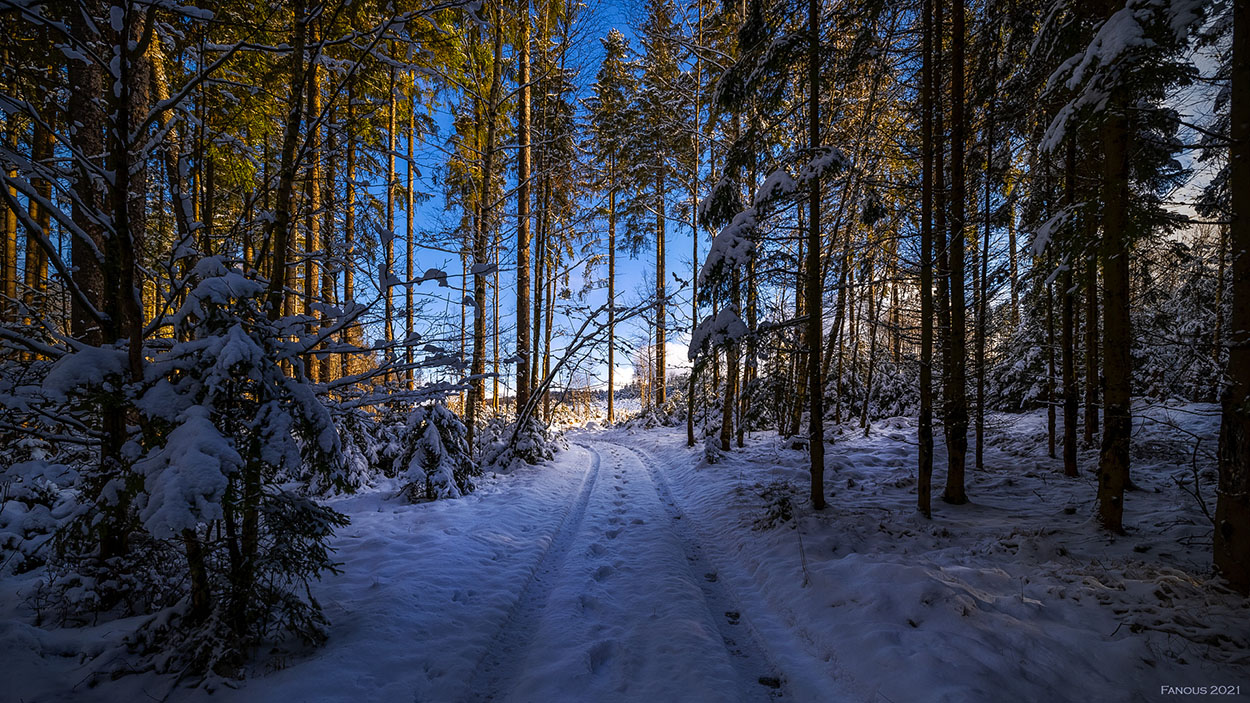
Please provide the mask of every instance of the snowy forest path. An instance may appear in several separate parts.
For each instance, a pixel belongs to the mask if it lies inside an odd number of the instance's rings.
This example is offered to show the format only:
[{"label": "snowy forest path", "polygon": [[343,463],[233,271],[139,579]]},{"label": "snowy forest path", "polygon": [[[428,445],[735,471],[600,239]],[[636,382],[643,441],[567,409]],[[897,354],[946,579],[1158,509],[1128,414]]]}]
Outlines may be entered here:
[{"label": "snowy forest path", "polygon": [[483,657],[465,700],[483,701],[769,701],[783,695],[784,677],[776,669],[738,606],[697,543],[682,524],[684,517],[655,467],[627,446],[579,437],[590,463],[582,488],[503,626]]},{"label": "snowy forest path", "polygon": [[598,453],[591,451],[591,462],[582,481],[581,487],[559,527],[556,535],[542,555],[534,571],[524,586],[510,614],[479,663],[474,678],[469,687],[466,701],[496,701],[503,685],[514,676],[517,663],[514,654],[525,646],[536,627],[536,619],[550,594],[554,577],[567,556],[574,537],[580,529],[590,496],[598,480],[601,463]]}]

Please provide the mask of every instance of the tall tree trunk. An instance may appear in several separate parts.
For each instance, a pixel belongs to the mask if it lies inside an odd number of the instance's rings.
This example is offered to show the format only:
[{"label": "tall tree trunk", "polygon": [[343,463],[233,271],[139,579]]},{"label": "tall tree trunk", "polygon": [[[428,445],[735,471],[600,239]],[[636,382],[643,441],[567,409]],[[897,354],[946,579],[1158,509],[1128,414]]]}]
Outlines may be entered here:
[{"label": "tall tree trunk", "polygon": [[[701,151],[699,121],[701,116],[702,56],[696,48],[695,55],[693,148],[693,164],[690,183],[692,241],[691,315],[692,337],[699,323],[698,273],[700,268],[698,218],[698,187],[701,162]],[[687,392],[687,444],[692,448],[695,444],[694,419],[697,369],[693,364],[690,369]],[[703,3],[696,2],[698,18],[697,23],[696,46],[701,49],[703,45]]]},{"label": "tall tree trunk", "polygon": [[1232,313],[1228,321],[1226,383],[1221,399],[1222,417],[1219,447],[1219,484],[1214,542],[1214,563],[1221,574],[1240,592],[1250,593],[1250,4],[1237,1],[1234,5],[1233,51],[1231,83],[1232,100],[1230,112],[1230,192],[1232,196],[1232,218],[1229,234],[1232,256]]},{"label": "tall tree trunk", "polygon": [[934,101],[933,50],[933,0],[923,0],[922,69],[921,105],[922,119],[921,149],[922,175],[920,289],[921,344],[920,357],[920,406],[918,424],[918,474],[917,507],[926,518],[931,517],[931,483],[933,459],[932,404],[933,293],[933,253],[932,230],[933,196],[933,123]]},{"label": "tall tree trunk", "polygon": [[[1217,272],[1214,303],[1215,317],[1211,351],[1213,364],[1218,367],[1222,359],[1224,318],[1224,296],[1226,276],[1226,267],[1228,227],[1224,226],[1218,226],[1217,239]],[[1213,390],[1217,398],[1221,391],[1220,387],[1221,382],[1217,381]]]},{"label": "tall tree trunk", "polygon": [[[3,214],[3,251],[1,256],[2,266],[0,273],[0,293],[4,299],[0,301],[3,311],[0,321],[13,323],[17,318],[16,306],[17,294],[17,230],[17,212],[6,205]],[[6,140],[8,148],[14,153],[17,149],[17,127],[18,119],[16,114],[10,114],[6,121]],[[16,202],[17,192],[15,187],[9,186],[9,198]],[[86,318],[85,314],[74,313],[72,317],[75,322]],[[17,174],[16,170],[10,170],[7,175],[11,179],[15,179]],[[78,260],[74,258],[73,263],[80,273],[84,269],[78,265]],[[75,331],[74,336],[81,339],[84,332]]]},{"label": "tall tree trunk", "polygon": [[[546,308],[543,341],[542,369],[544,379],[550,378],[551,372],[552,337],[554,320],[554,301],[555,295],[557,250],[549,247],[547,267],[549,274],[546,281],[546,295],[548,303]],[[552,396],[549,385],[543,396],[543,414],[545,422],[551,419],[551,400]]]},{"label": "tall tree trunk", "polygon": [[500,361],[500,339],[499,316],[500,296],[499,275],[500,253],[501,244],[499,226],[497,217],[492,233],[490,245],[493,265],[491,286],[492,316],[492,408],[497,415],[499,411],[500,395],[499,389],[500,375],[499,371]]},{"label": "tall tree trunk", "polygon": [[[75,269],[74,282],[84,291],[86,302],[74,297],[71,308],[71,334],[77,339],[96,346],[103,342],[100,326],[84,304],[88,303],[97,310],[102,309],[103,279],[102,263],[95,252],[103,252],[106,246],[104,230],[96,218],[103,201],[94,181],[81,167],[74,184],[75,199],[72,216],[75,225],[87,235],[88,242],[76,236],[71,239],[71,262]],[[70,137],[72,145],[86,160],[97,160],[104,151],[105,114],[99,96],[103,95],[103,70],[95,62],[71,61],[69,65],[69,81],[78,88],[69,93],[68,110],[79,124]],[[8,216],[13,222],[7,229],[6,240],[11,240],[15,250],[6,263],[14,268],[5,280],[7,300],[16,300],[16,288],[9,288],[16,280],[16,214],[9,211]],[[10,148],[17,149],[16,117],[10,115]]]},{"label": "tall tree trunk", "polygon": [[414,321],[414,303],[415,253],[414,213],[415,203],[414,180],[414,151],[415,113],[417,109],[416,91],[414,87],[415,75],[409,75],[410,92],[408,121],[406,130],[405,239],[406,248],[405,257],[405,359],[407,367],[404,374],[408,390],[414,389],[414,362],[413,335],[415,330]]},{"label": "tall tree trunk", "polygon": [[965,169],[964,158],[966,121],[965,116],[964,65],[965,21],[964,0],[952,0],[951,104],[952,112],[951,153],[950,243],[949,252],[950,270],[951,358],[949,393],[946,399],[945,425],[948,454],[948,475],[942,500],[954,504],[967,503],[964,478],[967,445],[966,352],[964,261],[966,227],[964,207],[965,191]]},{"label": "tall tree trunk", "polygon": [[753,334],[747,340],[745,361],[741,361],[743,381],[738,393],[740,406],[737,433],[737,443],[740,448],[744,446],[744,433],[746,425],[746,419],[750,410],[750,395],[747,391],[755,377],[755,365],[757,356],[756,339],[753,333],[757,329],[757,295],[756,262],[752,257],[747,263],[746,318],[747,329]]},{"label": "tall tree trunk", "polygon": [[[795,329],[796,346],[795,350],[794,397],[795,401],[792,407],[791,433],[795,435],[802,431],[802,417],[807,405],[807,370],[808,366],[806,352],[806,324]],[[806,266],[805,250],[806,232],[805,222],[807,213],[800,206],[797,217],[801,233],[796,242],[796,269],[794,293],[795,319],[803,319],[806,315],[806,303],[804,286]],[[841,316],[841,301],[844,288],[840,287],[834,328],[830,337],[837,337]],[[835,395],[840,385],[835,381]],[[827,354],[826,359],[830,358],[833,354]]]},{"label": "tall tree trunk", "polygon": [[[50,241],[51,229],[51,213],[32,199],[29,203],[29,219],[37,225],[34,229],[28,227],[26,236],[23,304],[27,311],[26,324],[37,324],[47,308],[46,296],[48,273],[48,254],[39,239]],[[51,169],[50,161],[53,155],[52,133],[47,127],[45,121],[35,121],[32,131],[31,160],[43,168]],[[32,178],[31,183],[35,191],[42,199],[51,200],[53,183],[43,178]],[[49,122],[53,117],[49,114],[40,116]]]},{"label": "tall tree trunk", "polygon": [[[354,292],[355,224],[356,194],[356,135],[352,132],[356,129],[354,99],[355,95],[354,84],[349,84],[347,100],[347,126],[345,131],[346,161],[344,217],[343,284],[342,300],[346,309],[350,309],[355,305]],[[342,343],[355,346],[360,338],[358,323],[353,323],[342,332]],[[341,376],[347,376],[352,373],[351,354],[344,354],[341,358]]]},{"label": "tall tree trunk", "polygon": [[[539,175],[539,190],[537,194],[538,208],[536,212],[536,239],[534,263],[535,270],[534,281],[534,307],[531,370],[531,388],[536,389],[542,385],[541,367],[542,357],[541,351],[545,318],[545,291],[546,287],[549,216],[546,183],[548,179],[544,168],[542,168],[543,160],[540,158],[535,160],[540,167],[535,170]],[[540,157],[544,155],[545,149],[538,149]],[[549,393],[545,390],[544,397]]]},{"label": "tall tree trunk", "polygon": [[[335,233],[336,225],[335,216],[338,203],[337,198],[338,141],[337,108],[331,107],[327,120],[324,152],[326,160],[325,176],[322,183],[323,222],[320,234],[323,262],[321,266],[321,276],[320,287],[327,304],[338,306],[337,287],[337,277],[333,254],[336,242]],[[320,381],[327,382],[335,379],[331,354],[322,354],[318,361]],[[326,326],[337,322],[323,316],[321,326],[323,330]]]},{"label": "tall tree trunk", "polygon": [[490,90],[486,110],[486,143],[483,150],[481,182],[479,193],[481,214],[476,223],[473,252],[474,270],[473,341],[471,373],[474,377],[469,386],[467,417],[467,446],[473,451],[477,420],[485,389],[485,356],[486,334],[485,328],[487,279],[481,266],[489,260],[488,239],[489,223],[493,220],[492,207],[495,145],[497,136],[498,110],[501,87],[502,49],[502,19],[497,12],[494,18],[491,81]]},{"label": "tall tree trunk", "polygon": [[[1072,271],[1072,251],[1075,247],[1073,242],[1068,246],[1069,252],[1060,277],[1061,297],[1061,333],[1064,437],[1063,457],[1065,476],[1077,477],[1076,454],[1078,398],[1075,365],[1074,277]],[[1065,171],[1066,205],[1074,209],[1076,202],[1076,151],[1075,140],[1069,136],[1067,148]],[[1072,222],[1065,230],[1070,236],[1076,235],[1076,223]]]},{"label": "tall tree trunk", "polygon": [[991,203],[992,198],[993,157],[995,149],[994,102],[991,98],[986,117],[986,159],[984,201],[984,230],[982,246],[979,253],[980,273],[978,277],[975,362],[977,377],[976,381],[975,456],[974,466],[978,470],[984,470],[985,408],[986,364],[985,355],[988,302],[988,266],[992,219]]},{"label": "tall tree trunk", "polygon": [[944,19],[946,0],[934,0],[933,45],[933,72],[931,81],[933,105],[933,149],[934,161],[933,172],[934,184],[933,227],[936,274],[936,311],[941,360],[941,386],[943,431],[945,436],[945,415],[951,363],[951,346],[949,254],[947,231],[947,221],[949,194],[946,187],[946,118],[943,97],[944,91],[944,71],[946,64],[944,45]]},{"label": "tall tree trunk", "polygon": [[1047,374],[1045,388],[1047,411],[1048,449],[1048,456],[1052,459],[1056,457],[1056,390],[1055,335],[1053,293],[1053,283],[1048,281],[1045,285],[1046,304],[1047,362]]},{"label": "tall tree trunk", "polygon": [[[1098,395],[1099,391],[1099,368],[1098,278],[1096,258],[1088,255],[1085,260],[1085,347],[1084,443],[1088,446],[1093,446],[1099,427]],[[1086,218],[1087,241],[1092,241],[1096,228],[1096,220],[1091,216]]]},{"label": "tall tree trunk", "polygon": [[1018,271],[1018,248],[1017,244],[1014,199],[1010,197],[1007,206],[1008,214],[1007,218],[1009,261],[1010,291],[1011,297],[1011,320],[1013,329],[1019,325],[1019,294]]},{"label": "tall tree trunk", "polygon": [[870,428],[869,419],[869,410],[875,364],[877,344],[877,332],[879,309],[877,302],[878,292],[875,286],[874,258],[870,253],[867,265],[867,274],[866,288],[868,299],[868,305],[869,351],[867,359],[868,366],[864,386],[864,399],[861,407],[860,426],[864,431],[864,436],[868,437]]},{"label": "tall tree trunk", "polygon": [[[305,316],[309,318],[307,333],[313,334],[315,325],[312,318],[320,317],[320,312],[314,307],[319,297],[320,273],[316,262],[320,259],[321,185],[321,162],[323,147],[318,127],[321,110],[321,92],[320,73],[314,61],[308,68],[308,92],[306,124],[311,131],[307,138],[310,155],[305,183],[305,195],[307,202],[305,225],[303,288]],[[305,356],[305,368],[310,380],[315,383],[320,380],[320,368],[312,352]],[[315,25],[310,28],[312,42],[314,46],[320,43],[319,31]]]},{"label": "tall tree trunk", "polygon": [[612,182],[609,186],[609,214],[608,263],[608,352],[607,360],[608,366],[608,423],[614,422],[615,375],[614,371],[615,361],[615,289],[616,213],[615,158],[611,156],[609,166]]},{"label": "tall tree trunk", "polygon": [[[807,333],[809,414],[810,495],[813,509],[820,510],[827,506],[824,494],[824,396],[821,374],[822,326],[822,293],[820,254],[821,192],[819,175],[811,179],[808,208],[806,304],[807,312]],[[809,107],[808,146],[813,156],[820,145],[820,0],[808,0],[808,71]]]},{"label": "tall tree trunk", "polygon": [[1123,495],[1129,482],[1130,438],[1132,427],[1130,396],[1131,391],[1129,243],[1128,238],[1129,161],[1128,154],[1129,128],[1123,96],[1112,96],[1102,129],[1102,143],[1104,154],[1102,240],[1099,253],[1103,277],[1104,376],[1106,384],[1104,400],[1105,423],[1100,459],[1098,497],[1098,514],[1103,528],[1118,533],[1123,531]]},{"label": "tall tree trunk", "polygon": [[[734,410],[736,403],[736,399],[739,369],[739,344],[735,341],[726,346],[727,368],[725,379],[725,390],[722,409],[722,419],[720,431],[720,443],[722,451],[730,451],[733,430]],[[736,314],[740,309],[740,275],[738,267],[734,267],[732,275],[732,307]]]},{"label": "tall tree trunk", "polygon": [[[392,353],[394,309],[394,292],[392,282],[395,265],[394,241],[395,237],[395,160],[397,117],[396,112],[396,69],[392,66],[389,72],[387,108],[387,146],[385,198],[385,211],[386,221],[383,236],[384,251],[383,272],[380,284],[383,288],[384,298],[384,314],[383,325],[384,339],[387,344],[387,356]],[[385,375],[388,381],[393,377],[389,372]]]},{"label": "tall tree trunk", "polygon": [[655,389],[654,398],[657,411],[661,410],[667,399],[666,390],[666,301],[665,284],[666,268],[665,243],[666,230],[665,179],[662,172],[656,179],[658,205],[656,217],[656,348]]},{"label": "tall tree trunk", "polygon": [[271,320],[276,320],[283,314],[287,297],[288,264],[291,241],[291,204],[297,166],[297,149],[303,109],[305,78],[304,54],[308,17],[306,0],[293,0],[293,12],[295,20],[293,46],[289,54],[291,95],[288,99],[288,111],[284,127],[283,142],[280,155],[279,178],[273,219],[270,223],[267,240],[272,242],[271,276],[268,291],[268,313]]},{"label": "tall tree trunk", "polygon": [[[517,112],[517,254],[516,314],[517,318],[516,364],[517,382],[515,406],[518,414],[528,401],[533,382],[531,372],[530,296],[532,283],[530,266],[531,248],[530,216],[531,138],[530,133],[531,111],[530,64],[530,0],[520,0],[518,23],[519,36],[517,42],[519,91]],[[612,421],[611,390],[611,361],[609,361],[609,421]],[[611,356],[611,329],[609,335],[609,359]],[[610,252],[610,272],[613,263]],[[614,313],[609,310],[610,321]]]}]

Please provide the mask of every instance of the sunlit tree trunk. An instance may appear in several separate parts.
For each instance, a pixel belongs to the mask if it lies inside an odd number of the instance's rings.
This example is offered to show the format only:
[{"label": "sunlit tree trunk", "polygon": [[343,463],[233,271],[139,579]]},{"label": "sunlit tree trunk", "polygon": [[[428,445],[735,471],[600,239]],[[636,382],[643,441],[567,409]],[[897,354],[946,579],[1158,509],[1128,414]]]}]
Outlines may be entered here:
[{"label": "sunlit tree trunk", "polygon": [[[516,341],[517,372],[516,404],[517,412],[528,403],[532,382],[531,369],[530,296],[532,283],[530,274],[531,244],[530,220],[531,136],[530,127],[531,113],[530,62],[530,0],[520,0],[518,18],[519,36],[517,40],[519,93],[517,111],[517,228]],[[611,398],[609,398],[609,421],[611,421]],[[609,362],[609,379],[611,379],[611,362]]]},{"label": "sunlit tree trunk", "polygon": [[415,278],[415,244],[414,221],[415,194],[414,189],[414,155],[415,115],[417,108],[417,93],[412,84],[416,76],[409,74],[410,97],[406,135],[405,228],[406,259],[405,264],[405,361],[407,367],[404,374],[407,387],[411,390],[414,386],[414,353],[413,349],[414,319],[414,299],[413,282]]},{"label": "sunlit tree trunk", "polygon": [[486,142],[483,150],[480,192],[481,214],[475,225],[473,252],[474,271],[473,340],[471,371],[474,377],[470,384],[466,417],[468,431],[467,442],[472,452],[478,417],[485,390],[485,359],[486,331],[485,327],[487,278],[480,266],[489,260],[488,235],[493,218],[492,207],[495,147],[497,132],[499,98],[501,89],[502,37],[501,17],[497,13],[494,18],[491,82],[486,111]]},{"label": "sunlit tree trunk", "polygon": [[[353,133],[355,129],[354,85],[349,85],[347,93],[347,124],[345,132],[346,162],[344,216],[343,287],[342,299],[345,307],[350,308],[355,304],[354,291],[355,226],[356,192],[356,139]],[[360,337],[358,323],[354,323],[343,330],[341,342],[355,345]],[[344,354],[341,358],[341,376],[347,376],[352,373],[351,362],[352,355]]]},{"label": "sunlit tree trunk", "polygon": [[[320,138],[320,130],[316,128],[321,112],[321,93],[320,72],[315,62],[308,67],[308,92],[306,124],[311,131],[308,137],[310,155],[305,183],[306,213],[305,217],[304,264],[303,279],[304,315],[309,318],[307,333],[314,333],[315,325],[312,319],[321,316],[315,307],[319,297],[320,274],[317,263],[320,258],[321,240],[320,234],[321,212],[321,161],[323,144]],[[305,358],[305,369],[311,381],[316,382],[320,380],[320,366],[310,352]],[[320,42],[319,33],[315,25],[311,29],[311,40],[314,45]]]}]

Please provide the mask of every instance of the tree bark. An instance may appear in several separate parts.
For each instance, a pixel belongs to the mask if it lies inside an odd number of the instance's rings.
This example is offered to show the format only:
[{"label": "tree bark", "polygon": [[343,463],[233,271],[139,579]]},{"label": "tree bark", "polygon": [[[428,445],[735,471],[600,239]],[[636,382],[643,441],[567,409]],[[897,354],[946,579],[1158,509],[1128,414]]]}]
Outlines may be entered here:
[{"label": "tree bark", "polygon": [[964,258],[966,227],[964,206],[965,192],[965,171],[964,156],[966,121],[965,116],[964,65],[965,23],[964,0],[952,0],[951,106],[952,111],[950,224],[951,228],[949,255],[950,268],[951,364],[946,402],[945,423],[948,457],[948,471],[943,500],[954,505],[968,502],[964,481],[968,418],[966,394],[966,344],[964,272]]},{"label": "tree bark", "polygon": [[270,224],[267,240],[272,241],[272,255],[271,274],[268,292],[269,318],[274,321],[283,315],[285,305],[288,274],[288,260],[291,238],[291,202],[296,173],[296,148],[298,143],[304,96],[304,54],[308,18],[306,0],[293,0],[293,11],[295,20],[293,44],[289,55],[290,65],[290,85],[291,91],[281,150],[279,180],[274,208],[274,217]]},{"label": "tree bark", "polygon": [[[739,371],[739,344],[735,341],[729,343],[726,348],[727,368],[725,378],[725,390],[722,409],[722,419],[720,431],[720,444],[722,451],[730,451],[733,431],[734,410],[736,403],[737,388]],[[732,274],[732,308],[736,314],[740,309],[740,273],[736,266]]]},{"label": "tree bark", "polygon": [[934,102],[933,49],[933,0],[923,0],[923,10],[921,111],[922,115],[921,153],[922,171],[920,290],[920,307],[921,339],[919,379],[920,404],[918,424],[918,472],[917,505],[919,511],[927,518],[931,517],[931,483],[933,458],[932,407],[933,288],[932,225],[933,203],[933,114]]},{"label": "tree bark", "polygon": [[[343,285],[342,297],[345,308],[350,309],[354,304],[355,213],[356,205],[356,139],[353,133],[355,129],[354,84],[349,84],[347,101],[346,158],[344,218]],[[342,339],[343,344],[356,345],[360,338],[358,323],[354,323],[343,330]],[[341,358],[341,376],[347,376],[352,373],[351,354],[344,354]]]},{"label": "tree bark", "polygon": [[1221,574],[1242,593],[1250,593],[1250,3],[1235,2],[1234,17],[1230,120],[1230,192],[1232,196],[1232,220],[1229,230],[1230,249],[1232,253],[1232,313],[1228,319],[1226,382],[1221,399],[1222,416],[1219,446],[1219,489],[1215,520],[1214,563]]},{"label": "tree bark", "polygon": [[[530,214],[531,140],[530,132],[531,112],[530,63],[530,0],[520,0],[518,23],[519,36],[517,42],[519,91],[517,113],[517,270],[516,309],[517,321],[516,364],[517,382],[515,407],[518,413],[528,402],[533,381],[531,375],[530,297],[532,283],[530,266],[531,248]],[[613,415],[611,386],[612,382],[611,351],[611,325],[610,321],[609,339],[609,422]],[[612,299],[613,252],[609,252],[609,299]],[[614,227],[614,212],[610,212],[610,224]],[[611,321],[614,311],[608,310]]]},{"label": "tree bark", "polygon": [[[321,161],[323,147],[318,128],[321,110],[321,92],[320,73],[315,62],[308,67],[308,92],[306,124],[311,131],[307,138],[310,155],[305,183],[305,196],[307,200],[307,210],[305,218],[304,265],[303,280],[304,313],[309,320],[306,332],[310,335],[315,333],[314,318],[320,318],[320,312],[314,307],[319,297],[320,274],[317,263],[320,257],[321,241],[320,233],[321,199]],[[305,368],[309,378],[314,383],[320,380],[320,367],[311,351],[305,358]],[[315,25],[310,28],[311,41],[315,45],[320,43],[319,31]]]},{"label": "tree bark", "polygon": [[[393,66],[389,72],[387,111],[387,145],[385,197],[385,230],[382,234],[384,249],[383,272],[380,284],[383,288],[384,300],[383,330],[388,356],[392,351],[389,345],[393,342],[394,298],[394,291],[391,283],[395,266],[394,240],[395,236],[395,159],[397,119],[396,110],[396,70]],[[388,372],[385,377],[390,380],[393,376]]]},{"label": "tree bark", "polygon": [[[3,306],[3,315],[0,319],[6,322],[14,322],[17,318],[17,260],[18,256],[17,237],[18,228],[17,213],[6,205],[4,210],[3,249],[3,278],[0,284],[0,294],[4,295]],[[6,137],[8,148],[16,153],[18,145],[18,119],[16,114],[9,114],[6,123]],[[9,196],[16,202],[17,192],[15,187],[9,187]],[[17,175],[16,170],[9,170],[8,178],[15,179]],[[77,332],[75,336],[82,338]],[[77,269],[77,259],[74,263]]]},{"label": "tree bark", "polygon": [[[1098,394],[1099,390],[1099,367],[1098,278],[1095,258],[1091,256],[1085,259],[1085,383],[1084,406],[1084,441],[1087,446],[1093,446],[1099,430]],[[1087,226],[1088,241],[1092,241],[1096,226],[1094,218],[1089,217]]]},{"label": "tree bark", "polygon": [[485,389],[485,356],[486,334],[485,328],[487,279],[477,266],[488,261],[489,256],[487,235],[492,215],[491,203],[493,190],[495,144],[497,136],[498,110],[501,89],[502,37],[501,17],[496,14],[494,19],[491,82],[486,111],[486,143],[483,150],[481,183],[478,196],[480,200],[481,214],[477,221],[474,236],[473,259],[475,267],[474,280],[473,342],[471,368],[472,380],[469,387],[467,417],[467,445],[473,451],[477,420]]},{"label": "tree bark", "polygon": [[1103,528],[1118,533],[1123,532],[1123,495],[1129,481],[1129,453],[1132,425],[1130,399],[1131,383],[1128,215],[1129,183],[1128,141],[1130,137],[1123,96],[1114,95],[1102,128],[1102,144],[1104,152],[1102,238],[1099,254],[1103,277],[1104,376],[1106,383],[1104,398],[1105,424],[1100,458],[1098,494],[1098,515]]},{"label": "tree bark", "polygon": [[[104,231],[96,218],[103,202],[93,180],[87,176],[85,168],[80,167],[74,186],[75,198],[72,216],[75,225],[85,233],[90,241],[84,241],[76,236],[71,239],[71,262],[75,269],[74,279],[96,311],[102,309],[103,279],[102,263],[95,252],[103,252],[106,246]],[[96,63],[83,61],[71,61],[69,67],[70,82],[78,88],[70,92],[67,108],[79,125],[70,136],[73,147],[87,159],[98,159],[104,150],[105,115],[98,96],[103,94],[103,71]],[[103,343],[100,326],[76,296],[71,305],[71,335],[93,346]],[[16,289],[7,287],[16,280],[16,249],[8,261],[14,268],[6,282],[6,295],[10,301],[16,299]],[[15,244],[16,214],[9,212],[13,222],[5,237]],[[16,149],[15,117],[10,116],[10,147]]]},{"label": "tree bark", "polygon": [[[699,172],[701,164],[701,151],[699,125],[701,113],[702,57],[697,48],[695,54],[694,104],[693,157],[690,186],[691,206],[692,254],[691,332],[692,336],[699,323],[698,275],[700,267],[698,220],[698,194]],[[696,381],[697,373],[696,366],[692,365],[690,369],[687,392],[687,444],[692,448],[695,444],[694,422]],[[701,48],[703,40],[703,3],[696,3],[698,16],[697,25],[696,46]]]},{"label": "tree bark", "polygon": [[994,102],[991,98],[986,117],[986,158],[984,200],[984,233],[979,255],[980,272],[977,281],[976,335],[975,344],[976,383],[975,454],[974,466],[978,470],[984,470],[985,410],[986,362],[985,358],[987,313],[988,309],[988,266],[992,216],[991,208],[992,192],[993,158],[995,147]]},{"label": "tree bark", "polygon": [[665,285],[666,267],[665,243],[666,231],[665,180],[662,169],[656,180],[658,203],[656,215],[656,358],[655,379],[655,409],[660,412],[667,400],[666,389],[666,289]]},{"label": "tree bark", "polygon": [[[414,389],[414,356],[413,341],[415,312],[414,307],[415,251],[414,214],[415,203],[414,180],[414,150],[415,116],[417,105],[415,88],[410,87],[409,112],[406,134],[405,227],[406,260],[405,265],[405,355],[406,367],[404,375],[408,390]],[[409,74],[409,86],[413,85],[416,76]]]},{"label": "tree bark", "polygon": [[1057,426],[1056,417],[1056,379],[1054,306],[1053,283],[1047,282],[1045,286],[1046,322],[1047,344],[1046,343],[1047,371],[1045,389],[1047,412],[1048,446],[1048,456],[1052,459],[1056,457],[1056,446],[1057,442],[1056,431]]},{"label": "tree bark", "polygon": [[[608,368],[608,423],[614,423],[615,372],[615,295],[616,207],[616,190],[614,181],[609,187],[609,227],[608,250],[608,352],[607,360]],[[613,174],[610,178],[615,179],[615,158],[611,157],[609,167]]]},{"label": "tree bark", "polygon": [[[1063,455],[1065,476],[1074,477],[1078,475],[1076,461],[1078,396],[1075,366],[1075,351],[1074,278],[1072,270],[1072,253],[1076,246],[1074,241],[1067,244],[1068,253],[1060,276],[1061,298],[1061,334],[1064,436]],[[1065,168],[1065,199],[1068,208],[1074,208],[1076,203],[1076,148],[1074,139],[1070,137],[1068,141]],[[1075,240],[1076,222],[1065,228],[1068,236]]]},{"label": "tree bark", "polygon": [[[807,345],[808,361],[810,491],[813,510],[820,510],[826,507],[824,492],[824,395],[821,380],[822,320],[822,294],[820,256],[821,191],[820,179],[817,175],[811,182],[808,207],[806,306],[807,310]],[[808,0],[808,70],[809,106],[808,147],[813,156],[820,145],[820,0]]]}]

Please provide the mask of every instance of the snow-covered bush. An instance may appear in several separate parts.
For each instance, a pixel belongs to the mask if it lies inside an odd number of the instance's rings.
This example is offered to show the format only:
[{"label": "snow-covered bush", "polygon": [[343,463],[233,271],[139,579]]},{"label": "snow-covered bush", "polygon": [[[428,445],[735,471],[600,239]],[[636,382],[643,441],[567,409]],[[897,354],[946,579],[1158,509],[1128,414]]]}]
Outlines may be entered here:
[{"label": "snow-covered bush", "polygon": [[723,458],[725,453],[721,446],[720,438],[714,434],[708,434],[704,440],[703,462],[709,465],[714,465],[719,463]]},{"label": "snow-covered bush", "polygon": [[[85,348],[58,361],[43,384],[47,394],[68,398],[88,398],[111,386],[140,431],[129,438],[106,469],[115,470],[102,486],[87,488],[88,501],[60,536],[59,557],[41,597],[44,605],[68,612],[113,607],[118,590],[127,594],[127,609],[155,613],[131,639],[135,649],[156,670],[236,676],[254,647],[293,636],[310,643],[322,639],[324,618],[307,584],[332,567],[327,540],[347,519],[297,492],[298,485],[345,487],[347,478],[340,440],[330,415],[304,378],[300,344],[290,342],[304,325],[301,319],[268,319],[265,285],[215,258],[205,258],[193,269],[193,287],[173,319],[179,337],[145,359],[141,383],[121,384],[126,354],[106,348]],[[114,535],[115,551],[103,562],[96,557],[102,525]],[[124,541],[116,538],[118,529],[127,529]]]},{"label": "snow-covered bush", "polygon": [[[385,425],[373,414],[359,408],[350,408],[335,413],[335,423],[341,442],[344,464],[340,484],[345,492],[353,492],[372,483],[376,476],[391,469],[391,463],[385,456],[389,443]],[[323,493],[334,492],[335,482],[317,482],[314,476],[314,482],[309,485],[312,493]]]},{"label": "snow-covered bush", "polygon": [[66,465],[33,459],[14,463],[0,472],[0,574],[26,572],[43,565],[47,559],[48,543],[66,517],[70,515],[77,505],[76,493],[72,488],[78,473]]},{"label": "snow-covered bush", "polygon": [[[1022,313],[1021,323],[1013,328],[1001,339],[987,365],[987,395],[989,408],[1017,412],[1035,408],[1046,402],[1047,360],[1045,347],[1039,341],[1046,340],[1044,318],[1040,321],[1026,308]],[[935,388],[940,387],[940,373],[934,369]],[[940,355],[935,351],[935,363]]]},{"label": "snow-covered bush", "polygon": [[404,430],[403,451],[396,460],[395,469],[403,481],[402,494],[411,501],[456,498],[475,489],[474,477],[481,475],[481,470],[471,462],[467,440],[467,427],[443,402],[433,402],[419,406],[409,414]]},{"label": "snow-covered bush", "polygon": [[485,470],[505,473],[519,467],[521,463],[533,465],[553,458],[556,452],[567,447],[561,432],[533,417],[528,418],[522,428],[516,429],[513,421],[503,417],[494,417],[489,420],[480,431],[477,438],[478,448],[477,455],[481,457],[480,466]]}]

